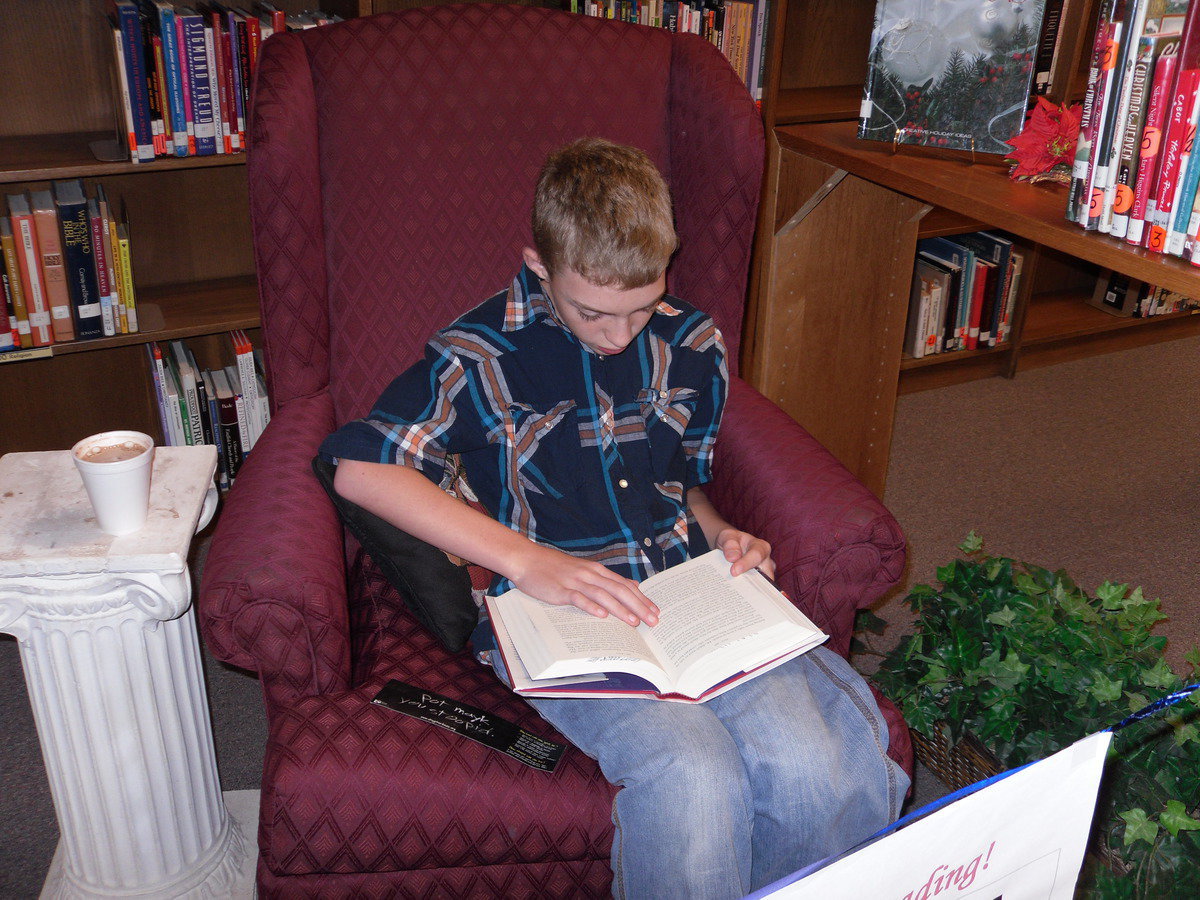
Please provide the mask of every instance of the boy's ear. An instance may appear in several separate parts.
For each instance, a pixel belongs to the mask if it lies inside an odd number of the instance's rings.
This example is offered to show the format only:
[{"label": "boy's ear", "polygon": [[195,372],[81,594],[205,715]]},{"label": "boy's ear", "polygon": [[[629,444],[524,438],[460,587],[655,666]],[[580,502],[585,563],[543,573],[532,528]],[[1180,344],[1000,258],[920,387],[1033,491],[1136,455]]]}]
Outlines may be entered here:
[{"label": "boy's ear", "polygon": [[540,257],[536,250],[530,247],[524,247],[523,252],[524,263],[541,279],[549,281],[550,275],[548,270],[542,262]]}]

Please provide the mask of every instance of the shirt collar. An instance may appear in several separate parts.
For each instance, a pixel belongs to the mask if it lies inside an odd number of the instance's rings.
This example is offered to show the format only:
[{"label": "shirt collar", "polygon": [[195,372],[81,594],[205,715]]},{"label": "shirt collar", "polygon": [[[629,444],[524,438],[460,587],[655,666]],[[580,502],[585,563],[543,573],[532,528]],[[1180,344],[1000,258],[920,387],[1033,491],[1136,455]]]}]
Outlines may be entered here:
[{"label": "shirt collar", "polygon": [[[538,277],[527,265],[523,265],[511,284],[508,292],[503,330],[507,332],[517,331],[540,320],[546,319],[565,331],[570,331],[558,317],[550,299],[544,290]],[[669,295],[665,295],[655,308],[656,314],[673,317],[678,315],[683,311],[667,301]]]}]

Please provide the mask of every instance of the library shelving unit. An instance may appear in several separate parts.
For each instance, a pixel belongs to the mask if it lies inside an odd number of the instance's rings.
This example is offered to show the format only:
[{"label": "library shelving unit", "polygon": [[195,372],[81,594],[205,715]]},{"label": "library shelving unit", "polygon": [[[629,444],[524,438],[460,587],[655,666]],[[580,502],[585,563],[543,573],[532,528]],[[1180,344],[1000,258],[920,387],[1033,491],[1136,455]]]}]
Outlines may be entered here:
[{"label": "library shelving unit", "polygon": [[[186,338],[204,366],[219,363],[228,330],[245,329],[257,345],[259,317],[248,207],[245,154],[160,159],[148,164],[99,161],[91,145],[113,140],[118,132],[112,70],[112,47],[105,19],[108,0],[25,0],[6,12],[0,42],[0,194],[47,188],[57,179],[82,178],[89,191],[101,181],[111,201],[128,209],[140,330],[137,334],[54,345],[48,357],[0,360],[0,452],[62,449],[89,433],[114,428],[140,429],[162,440],[144,344]],[[347,18],[439,2],[435,0],[274,0],[277,7],[291,14],[315,8]]]},{"label": "library shelving unit", "polygon": [[[805,426],[880,496],[886,480],[896,395],[985,376],[1014,376],[1018,370],[1200,333],[1200,316],[1184,314],[1138,319],[1114,317],[1085,303],[1104,267],[1191,296],[1200,296],[1200,268],[1083,229],[1065,220],[1066,187],[1013,183],[1001,158],[950,154],[860,140],[855,135],[875,0],[794,1],[779,13],[784,26],[775,34],[775,71],[764,106],[768,128],[768,160],[743,356],[743,375]],[[1009,341],[992,349],[938,354],[918,360],[904,358],[902,347],[917,239],[980,230],[1001,230],[1026,252],[1026,260]],[[1060,46],[1051,78],[1050,98],[1078,100],[1086,86],[1085,55],[1095,14],[1095,0],[1065,0]],[[854,57],[858,69],[845,62],[819,63],[841,53]]]},{"label": "library shelving unit", "polygon": [[[144,344],[186,338],[204,363],[218,363],[226,332],[232,329],[257,329],[259,320],[249,223],[244,154],[162,159],[144,164],[99,161],[91,146],[113,141],[117,133],[112,70],[112,46],[105,18],[106,0],[26,0],[10,12],[0,33],[0,78],[5,100],[0,105],[0,193],[48,188],[57,179],[82,178],[89,190],[100,181],[113,204],[124,203],[128,213],[140,330],[135,334],[52,345],[51,356],[0,363],[0,452],[61,449],[90,433],[113,428],[138,429],[161,438]],[[322,9],[346,16],[358,14],[358,2],[323,2]],[[317,4],[286,0],[275,5],[292,13]]]}]

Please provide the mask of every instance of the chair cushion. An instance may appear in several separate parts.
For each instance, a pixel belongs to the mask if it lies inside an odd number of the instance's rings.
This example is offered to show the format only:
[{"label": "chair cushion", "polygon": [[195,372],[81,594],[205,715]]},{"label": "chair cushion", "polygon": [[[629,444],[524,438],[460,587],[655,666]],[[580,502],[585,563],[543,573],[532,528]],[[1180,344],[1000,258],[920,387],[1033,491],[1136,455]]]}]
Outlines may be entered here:
[{"label": "chair cushion", "polygon": [[430,544],[405,532],[338,494],[332,485],[336,466],[317,456],[312,464],[316,477],[328,494],[346,527],[372,558],[387,581],[394,587],[417,620],[450,652],[462,651],[477,622],[478,611],[471,594],[471,579],[466,567],[453,564],[442,551]]},{"label": "chair cushion", "polygon": [[360,625],[373,631],[371,672],[350,690],[306,697],[272,712],[265,764],[262,821],[272,824],[262,832],[264,861],[277,876],[295,876],[322,873],[398,872],[591,860],[606,868],[612,841],[611,808],[614,791],[591,759],[570,746],[553,774],[530,768],[503,754],[454,733],[369,702],[391,677],[484,708],[552,741],[567,741],[468,653],[448,654],[404,609],[399,596],[369,561],[352,580],[350,603],[356,612],[366,610]]}]

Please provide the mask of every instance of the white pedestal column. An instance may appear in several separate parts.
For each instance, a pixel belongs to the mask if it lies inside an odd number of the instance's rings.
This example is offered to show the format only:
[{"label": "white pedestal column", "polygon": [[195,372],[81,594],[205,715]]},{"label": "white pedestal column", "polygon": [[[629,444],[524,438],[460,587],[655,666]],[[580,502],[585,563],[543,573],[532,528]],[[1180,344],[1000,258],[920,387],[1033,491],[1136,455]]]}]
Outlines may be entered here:
[{"label": "white pedestal column", "polygon": [[216,464],[213,448],[157,448],[148,523],[139,533],[115,538],[99,532],[68,453],[8,454],[0,463],[0,629],[17,637],[62,838],[42,897],[232,897],[241,895],[248,844],[239,824],[228,813],[219,784],[186,560]]}]

